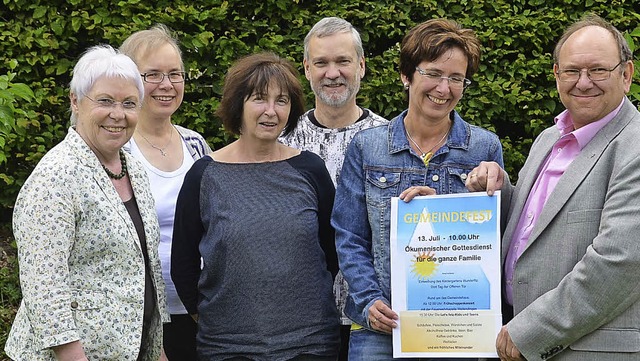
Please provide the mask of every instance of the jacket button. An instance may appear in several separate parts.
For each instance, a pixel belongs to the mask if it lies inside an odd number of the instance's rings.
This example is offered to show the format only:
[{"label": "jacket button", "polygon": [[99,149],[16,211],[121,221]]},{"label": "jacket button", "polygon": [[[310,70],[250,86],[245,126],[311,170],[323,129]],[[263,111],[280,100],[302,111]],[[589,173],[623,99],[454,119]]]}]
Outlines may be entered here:
[{"label": "jacket button", "polygon": [[464,174],[464,173],[460,175],[460,177],[463,181],[467,179],[467,174]]},{"label": "jacket button", "polygon": [[387,180],[386,177],[383,176],[379,178],[379,181],[382,183],[386,183]]},{"label": "jacket button", "polygon": [[439,176],[437,175],[433,175],[432,178],[433,181],[436,182],[439,180]]},{"label": "jacket button", "polygon": [[78,303],[76,301],[72,301],[71,304],[71,308],[73,309],[77,309],[78,307]]}]

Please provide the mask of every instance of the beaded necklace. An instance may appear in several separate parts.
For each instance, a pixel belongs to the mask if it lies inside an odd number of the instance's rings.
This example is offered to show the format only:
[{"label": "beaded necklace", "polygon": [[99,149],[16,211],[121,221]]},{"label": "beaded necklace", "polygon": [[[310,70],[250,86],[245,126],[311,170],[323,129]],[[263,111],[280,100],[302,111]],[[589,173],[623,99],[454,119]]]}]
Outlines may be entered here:
[{"label": "beaded necklace", "polygon": [[124,152],[120,149],[119,153],[121,165],[121,171],[119,174],[115,174],[108,169],[105,165],[101,163],[102,166],[105,171],[109,177],[113,179],[118,180],[124,177],[127,173],[127,165],[125,156]]},{"label": "beaded necklace", "polygon": [[415,140],[411,137],[405,123],[405,132],[407,136],[407,137],[417,148],[421,154],[420,157],[424,163],[425,167],[428,167],[430,160],[433,156],[433,152],[441,143],[448,135],[451,129],[451,126],[443,136],[428,152],[424,152]]}]

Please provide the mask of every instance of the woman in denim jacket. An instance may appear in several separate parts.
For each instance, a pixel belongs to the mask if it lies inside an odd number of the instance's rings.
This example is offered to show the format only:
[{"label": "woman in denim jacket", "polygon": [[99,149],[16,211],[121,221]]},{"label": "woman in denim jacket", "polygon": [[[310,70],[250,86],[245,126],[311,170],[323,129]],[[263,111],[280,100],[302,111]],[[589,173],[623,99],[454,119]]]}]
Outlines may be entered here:
[{"label": "woman in denim jacket", "polygon": [[469,78],[477,71],[480,57],[480,43],[471,30],[462,28],[455,22],[442,19],[433,19],[416,26],[403,38],[400,57],[401,78],[408,95],[409,107],[388,124],[365,130],[357,134],[349,145],[337,189],[332,219],[336,232],[336,242],[340,266],[349,285],[349,292],[345,312],[354,322],[349,349],[349,360],[392,360],[392,346],[391,331],[396,325],[397,314],[390,308],[390,198],[397,196],[407,202],[417,195],[445,194],[466,192],[465,181],[472,169],[482,161],[493,161],[503,165],[502,147],[496,135],[464,121],[454,109],[470,82]]}]

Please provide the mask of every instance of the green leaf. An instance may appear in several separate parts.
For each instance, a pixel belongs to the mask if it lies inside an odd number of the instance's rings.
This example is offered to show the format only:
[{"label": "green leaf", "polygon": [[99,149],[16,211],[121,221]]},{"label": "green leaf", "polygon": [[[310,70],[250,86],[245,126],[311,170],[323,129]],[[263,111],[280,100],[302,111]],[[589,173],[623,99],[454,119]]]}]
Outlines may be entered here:
[{"label": "green leaf", "polygon": [[543,101],[543,103],[546,109],[550,112],[556,111],[555,110],[556,106],[556,102],[555,101],[550,99],[547,99]]},{"label": "green leaf", "polygon": [[13,108],[8,105],[4,104],[0,104],[0,124],[3,128],[8,130],[7,133],[8,134],[12,128],[13,120]]},{"label": "green leaf", "polygon": [[47,7],[43,6],[38,6],[35,10],[33,14],[33,18],[36,19],[37,19],[41,18],[45,16],[47,11]]},{"label": "green leaf", "polygon": [[71,19],[71,26],[73,31],[76,32],[80,29],[81,24],[81,20],[82,19],[75,17]]},{"label": "green leaf", "polygon": [[23,99],[28,101],[34,98],[34,94],[32,90],[25,84],[19,83],[13,83],[9,89],[9,91],[13,93],[15,95]]}]

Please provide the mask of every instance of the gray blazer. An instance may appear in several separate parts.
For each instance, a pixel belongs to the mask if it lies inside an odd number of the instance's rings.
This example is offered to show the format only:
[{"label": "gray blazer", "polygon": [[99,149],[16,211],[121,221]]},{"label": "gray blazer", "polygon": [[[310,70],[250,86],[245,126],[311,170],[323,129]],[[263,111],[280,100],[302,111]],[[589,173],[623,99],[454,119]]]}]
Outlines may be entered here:
[{"label": "gray blazer", "polygon": [[[506,325],[511,337],[527,360],[591,360],[596,361],[640,360],[640,113],[626,98],[620,111],[612,121],[599,131],[567,169],[550,196],[515,267],[513,293],[515,318]],[[535,141],[519,177],[516,188],[507,183],[503,188],[503,198],[508,206],[508,221],[503,237],[502,253],[503,263],[513,234],[531,188],[545,159],[560,134],[554,127],[544,130]]]}]

